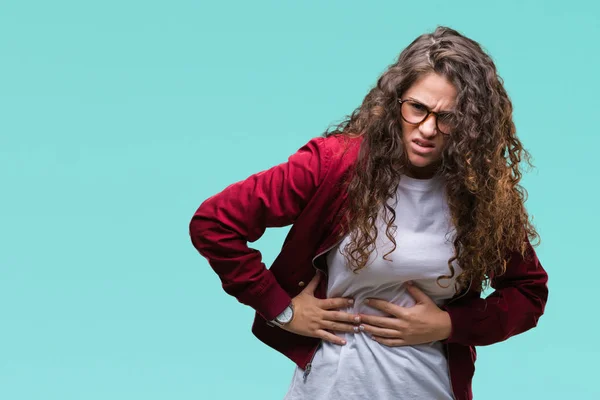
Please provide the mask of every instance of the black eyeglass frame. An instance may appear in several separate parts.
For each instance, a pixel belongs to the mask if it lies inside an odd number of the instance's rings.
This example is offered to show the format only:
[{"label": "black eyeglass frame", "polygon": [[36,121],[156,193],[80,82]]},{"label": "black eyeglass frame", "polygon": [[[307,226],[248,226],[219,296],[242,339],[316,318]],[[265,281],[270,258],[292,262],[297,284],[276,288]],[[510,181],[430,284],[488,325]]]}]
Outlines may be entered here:
[{"label": "black eyeglass frame", "polygon": [[[445,115],[450,115],[456,117],[453,113],[448,112],[444,112],[438,113],[431,110],[425,105],[415,100],[411,99],[397,99],[400,104],[400,114],[403,120],[410,124],[415,125],[419,125],[426,120],[429,116],[431,114],[435,115],[436,127],[439,132],[446,135],[449,135],[453,132],[445,132],[440,129],[438,123],[440,114]],[[427,113],[423,119],[419,122],[415,123],[407,120],[402,113],[401,109],[403,102],[411,102],[419,105],[423,107],[427,110]]]}]

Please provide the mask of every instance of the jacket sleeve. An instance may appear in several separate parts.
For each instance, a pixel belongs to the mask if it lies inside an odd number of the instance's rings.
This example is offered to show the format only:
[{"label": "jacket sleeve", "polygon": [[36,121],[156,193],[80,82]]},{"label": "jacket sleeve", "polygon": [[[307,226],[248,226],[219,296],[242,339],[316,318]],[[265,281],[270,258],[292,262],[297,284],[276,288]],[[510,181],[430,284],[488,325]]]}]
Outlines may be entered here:
[{"label": "jacket sleeve", "polygon": [[193,245],[219,276],[224,290],[242,303],[251,306],[266,320],[272,320],[289,305],[291,298],[282,288],[262,261],[262,255],[258,250],[248,247],[248,242],[254,242],[262,236],[267,227],[280,227],[292,224],[318,188],[329,165],[331,153],[324,145],[325,137],[315,137],[290,156],[287,161],[264,171],[256,173],[243,180],[228,186],[223,191],[208,198],[199,206],[189,225],[189,231]]},{"label": "jacket sleeve", "polygon": [[452,325],[452,331],[450,337],[446,339],[446,343],[458,343],[463,345],[480,346],[488,345],[502,341],[535,327],[544,310],[548,298],[547,274],[540,263],[534,250],[528,240],[524,258],[517,252],[511,254],[505,274],[495,277],[491,281],[491,286],[496,290],[484,299],[478,297],[469,297],[443,307],[449,314]]}]

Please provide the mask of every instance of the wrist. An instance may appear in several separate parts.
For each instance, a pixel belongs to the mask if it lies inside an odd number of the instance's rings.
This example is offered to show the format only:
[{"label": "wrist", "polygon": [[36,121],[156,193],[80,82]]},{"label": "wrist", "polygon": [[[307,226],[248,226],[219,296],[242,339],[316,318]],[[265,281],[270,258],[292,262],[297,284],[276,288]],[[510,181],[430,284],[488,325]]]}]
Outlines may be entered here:
[{"label": "wrist", "polygon": [[272,320],[270,322],[275,325],[282,327],[290,324],[293,319],[294,315],[294,309],[293,302],[291,302],[281,313]]}]

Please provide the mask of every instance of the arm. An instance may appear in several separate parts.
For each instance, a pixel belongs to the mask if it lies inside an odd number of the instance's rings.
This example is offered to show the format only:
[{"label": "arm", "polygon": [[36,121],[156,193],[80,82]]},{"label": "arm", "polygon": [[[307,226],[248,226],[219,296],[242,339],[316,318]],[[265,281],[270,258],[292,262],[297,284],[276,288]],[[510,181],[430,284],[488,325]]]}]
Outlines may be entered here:
[{"label": "arm", "polygon": [[272,320],[290,304],[291,298],[281,287],[263,263],[261,254],[258,250],[248,247],[247,243],[256,241],[261,237],[267,227],[280,227],[292,224],[315,192],[319,185],[330,163],[331,153],[324,145],[325,138],[318,137],[312,139],[295,153],[289,157],[288,161],[264,171],[254,174],[242,181],[232,184],[219,193],[209,198],[202,203],[191,220],[189,230],[193,245],[208,261],[221,280],[224,290],[244,304],[251,306],[266,320]]},{"label": "arm", "polygon": [[486,298],[468,297],[441,307],[448,312],[451,320],[452,330],[447,342],[478,346],[488,345],[505,340],[512,336],[522,333],[536,326],[539,318],[543,314],[548,295],[547,274],[540,263],[534,250],[528,241],[525,257],[515,252],[509,260],[505,274],[493,278],[490,285],[496,290]]}]

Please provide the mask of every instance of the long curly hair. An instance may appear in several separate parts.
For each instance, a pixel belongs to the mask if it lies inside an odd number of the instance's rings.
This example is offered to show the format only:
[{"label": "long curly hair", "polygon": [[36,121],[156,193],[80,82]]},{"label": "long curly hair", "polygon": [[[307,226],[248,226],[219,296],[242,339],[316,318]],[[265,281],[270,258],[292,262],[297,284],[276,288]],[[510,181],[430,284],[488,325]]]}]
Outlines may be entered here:
[{"label": "long curly hair", "polygon": [[407,170],[408,160],[403,147],[398,98],[422,76],[434,72],[443,76],[457,88],[455,112],[458,118],[456,130],[450,135],[444,148],[439,173],[446,182],[446,196],[455,233],[453,237],[454,256],[448,260],[449,274],[437,279],[455,277],[453,262],[457,262],[463,271],[456,278],[457,287],[471,286],[479,290],[488,287],[491,277],[505,273],[509,255],[517,250],[524,257],[529,241],[539,241],[539,236],[530,220],[524,205],[528,193],[519,183],[522,176],[520,165],[523,160],[531,167],[530,155],[517,137],[512,115],[512,104],[492,60],[478,43],[447,27],[438,26],[434,31],[417,37],[399,56],[397,60],[381,75],[360,106],[338,124],[327,129],[322,136],[341,135],[348,137],[363,136],[357,161],[345,182],[348,196],[347,206],[341,211],[346,229],[340,232],[340,238],[346,232],[352,232],[344,251],[352,269],[356,272],[366,266],[377,239],[376,220],[381,209],[385,210],[386,235],[393,244],[393,249],[384,255],[384,259],[397,247],[394,238],[396,214],[386,201],[395,194],[401,176]]}]

